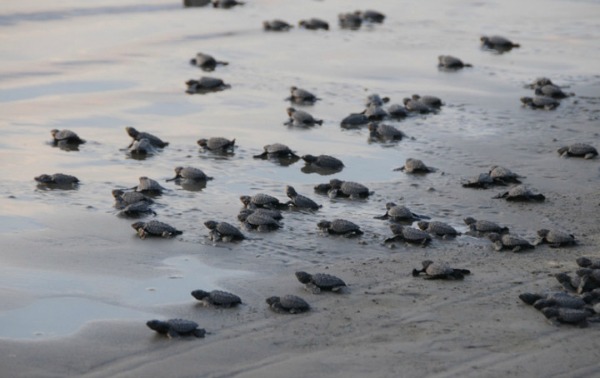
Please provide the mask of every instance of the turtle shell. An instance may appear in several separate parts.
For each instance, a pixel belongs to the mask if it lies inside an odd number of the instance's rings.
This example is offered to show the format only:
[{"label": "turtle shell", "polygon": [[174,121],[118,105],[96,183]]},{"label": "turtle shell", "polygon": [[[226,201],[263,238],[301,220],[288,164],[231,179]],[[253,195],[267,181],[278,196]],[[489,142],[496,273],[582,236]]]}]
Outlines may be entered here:
[{"label": "turtle shell", "polygon": [[335,219],[330,222],[325,221],[319,222],[318,227],[326,230],[330,233],[335,234],[363,234],[359,226],[352,222],[344,219]]},{"label": "turtle shell", "polygon": [[329,30],[329,25],[327,22],[320,19],[315,18],[311,18],[311,19],[299,21],[299,26],[310,30],[319,30],[317,29]]},{"label": "turtle shell", "polygon": [[429,222],[423,221],[419,221],[417,224],[420,229],[439,236],[455,236],[459,234],[456,229],[449,225],[443,222],[435,221]]},{"label": "turtle shell", "polygon": [[66,129],[60,130],[54,129],[50,131],[55,142],[63,142],[73,144],[80,144],[85,143],[85,140],[81,139],[76,133],[70,130]]},{"label": "turtle shell", "polygon": [[597,149],[588,144],[584,143],[575,143],[568,146],[560,148],[558,151],[561,155],[580,157],[590,158],[594,157],[598,155]]},{"label": "turtle shell", "polygon": [[216,151],[229,149],[233,148],[235,144],[235,139],[231,140],[223,137],[212,137],[208,139],[199,139],[196,144],[198,144],[206,149]]},{"label": "turtle shell", "polygon": [[303,299],[297,296],[293,295],[286,295],[282,297],[271,297],[266,300],[273,310],[277,312],[286,312],[294,314],[308,311],[310,309],[310,305]]},{"label": "turtle shell", "polygon": [[317,167],[327,169],[331,169],[335,170],[340,169],[344,167],[344,165],[342,161],[334,157],[327,155],[320,155],[316,156],[310,155],[305,155],[301,157],[306,163],[311,164]]},{"label": "turtle shell", "polygon": [[162,148],[166,147],[169,143],[163,141],[159,138],[152,134],[145,132],[138,132],[135,128],[131,127],[126,127],[125,129],[129,136],[138,141],[142,139],[147,139],[150,144],[155,147]]},{"label": "turtle shell", "polygon": [[476,220],[472,217],[468,217],[464,219],[465,224],[467,224],[471,230],[471,231],[475,231],[485,233],[491,232],[502,233],[508,232],[508,228],[502,227],[496,223],[491,221],[483,220]]}]

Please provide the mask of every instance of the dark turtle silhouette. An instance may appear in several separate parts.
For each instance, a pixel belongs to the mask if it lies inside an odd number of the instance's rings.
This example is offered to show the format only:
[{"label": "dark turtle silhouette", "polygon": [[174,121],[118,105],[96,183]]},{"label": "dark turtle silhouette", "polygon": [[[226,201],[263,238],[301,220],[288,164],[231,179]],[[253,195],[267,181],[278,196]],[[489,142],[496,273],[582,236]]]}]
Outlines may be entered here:
[{"label": "dark turtle silhouette", "polygon": [[292,107],[290,107],[286,110],[290,118],[285,124],[291,126],[301,126],[305,127],[307,126],[322,125],[323,121],[324,120],[316,119],[310,114],[302,110],[298,110]]},{"label": "dark turtle silhouette", "polygon": [[133,141],[128,149],[128,153],[133,157],[137,157],[139,158],[144,157],[151,154],[155,152],[155,149],[151,142],[146,138],[141,138],[143,139]]},{"label": "dark turtle silhouette", "polygon": [[[559,307],[577,309],[581,309],[585,307],[586,303],[581,297],[562,292],[553,292],[545,295],[541,295],[539,299],[535,300],[531,305],[535,308],[540,311],[544,308],[549,307]],[[524,299],[521,300],[525,301]]]},{"label": "dark turtle silhouette", "polygon": [[329,155],[319,155],[317,156],[308,154],[300,157],[305,161],[307,165],[311,165],[316,168],[322,168],[322,169],[339,171],[343,169],[344,165],[342,161],[336,158]]},{"label": "dark turtle silhouette", "polygon": [[535,245],[545,243],[546,243],[553,247],[558,247],[571,245],[575,245],[576,243],[575,237],[573,235],[561,230],[555,230],[541,229],[537,231],[537,233],[539,238]]},{"label": "dark turtle silhouette", "polygon": [[211,77],[204,76],[197,80],[191,79],[185,82],[187,86],[186,93],[191,94],[202,94],[219,91],[227,89],[231,87],[231,85],[225,83],[222,79]]},{"label": "dark turtle silhouette", "polygon": [[415,277],[419,276],[421,273],[425,273],[424,279],[441,279],[460,280],[464,279],[464,276],[470,274],[470,270],[464,269],[459,269],[451,268],[448,263],[442,262],[434,262],[430,260],[423,260],[422,263],[422,269],[413,269],[412,274]]},{"label": "dark turtle silhouette", "polygon": [[426,246],[431,240],[431,236],[426,232],[412,227],[404,226],[397,224],[391,224],[389,229],[393,232],[393,236],[385,239],[383,243],[388,243],[398,241],[404,241],[408,243],[416,244],[420,244],[422,246]]},{"label": "dark turtle silhouette", "polygon": [[523,202],[528,201],[534,201],[541,202],[545,200],[545,196],[541,194],[535,194],[524,185],[517,185],[505,192],[500,193],[492,198],[504,198],[508,201],[519,201]]},{"label": "dark turtle silhouette", "polygon": [[466,67],[472,67],[472,65],[468,63],[463,63],[460,59],[453,56],[447,55],[441,55],[439,56],[438,57],[438,67],[442,69],[451,70],[455,70],[460,69]]},{"label": "dark turtle silhouette", "polygon": [[317,210],[323,206],[321,206],[311,199],[307,197],[297,193],[293,187],[288,185],[286,188],[286,194],[290,199],[290,204],[297,208],[302,209]]},{"label": "dark turtle silhouette", "polygon": [[493,35],[495,36],[481,36],[480,40],[482,44],[482,47],[493,50],[500,53],[509,51],[513,48],[519,48],[520,45],[513,42],[504,37]]},{"label": "dark turtle silhouette", "polygon": [[262,208],[267,208],[274,209],[286,206],[280,202],[277,198],[267,194],[259,193],[252,196],[240,196],[240,200],[244,205],[247,209]]},{"label": "dark turtle silhouette", "polygon": [[572,324],[576,325],[580,327],[586,327],[588,324],[587,320],[591,313],[583,309],[575,309],[559,307],[546,307],[541,310],[545,317],[551,321],[561,323]]},{"label": "dark turtle silhouette", "polygon": [[147,222],[136,222],[131,225],[136,231],[138,235],[141,239],[145,239],[148,236],[157,236],[165,238],[171,238],[184,232],[178,230],[171,226],[165,223],[154,220]]},{"label": "dark turtle silhouette", "polygon": [[586,159],[591,159],[598,156],[598,151],[592,146],[588,144],[584,143],[575,143],[568,146],[561,147],[557,151],[561,156],[566,157],[582,157]]},{"label": "dark turtle silhouette", "polygon": [[202,339],[206,333],[205,329],[199,328],[199,325],[194,321],[182,319],[170,319],[166,321],[156,320],[149,320],[146,324],[149,328],[160,334],[166,335],[172,338],[176,338],[188,336],[194,336]]},{"label": "dark turtle silhouette", "polygon": [[235,139],[230,140],[226,138],[220,137],[213,137],[206,139],[207,138],[202,138],[197,141],[197,144],[207,150],[214,152],[219,152],[223,153],[224,152],[233,151],[235,144]]},{"label": "dark turtle silhouette", "polygon": [[63,189],[70,189],[76,187],[80,182],[78,178],[74,176],[60,173],[50,175],[44,174],[33,178],[38,184],[40,186],[44,186],[50,188]]},{"label": "dark turtle silhouette", "polygon": [[524,104],[522,105],[535,109],[553,110],[560,105],[559,101],[550,97],[543,96],[527,97],[521,97],[520,101]]},{"label": "dark turtle silhouette", "polygon": [[384,14],[378,11],[372,10],[366,10],[364,11],[356,11],[355,14],[362,18],[363,21],[375,23],[383,23],[385,16]]},{"label": "dark turtle silhouette", "polygon": [[506,233],[504,234],[500,234],[493,232],[488,233],[488,238],[493,242],[495,250],[500,251],[504,249],[509,249],[513,252],[519,252],[525,249],[532,249],[535,247],[529,241],[516,235]]},{"label": "dark turtle silhouette", "polygon": [[294,274],[298,280],[298,281],[306,285],[306,288],[316,294],[320,293],[322,291],[328,291],[339,292],[343,288],[347,286],[345,282],[341,279],[335,276],[328,274],[322,273],[310,274],[303,271],[299,271]]},{"label": "dark turtle silhouette", "polygon": [[196,57],[190,60],[190,64],[198,67],[205,71],[213,71],[217,65],[227,65],[230,63],[223,61],[217,61],[213,56],[199,52],[196,55]]},{"label": "dark turtle silhouette", "polygon": [[135,141],[139,141],[142,139],[147,139],[149,143],[153,146],[158,148],[162,148],[166,147],[169,143],[163,141],[159,138],[150,133],[137,131],[134,127],[126,127],[125,129],[128,134],[133,140],[128,148],[132,147]]},{"label": "dark turtle silhouette", "polygon": [[372,122],[368,124],[368,128],[370,132],[370,139],[393,140],[400,140],[407,136],[403,132],[394,127],[393,126],[379,123],[379,124]]},{"label": "dark turtle silhouette", "polygon": [[151,203],[144,201],[139,201],[134,203],[126,205],[122,207],[119,213],[120,216],[134,218],[139,217],[150,214],[155,215],[157,214],[151,209]]},{"label": "dark turtle silhouette", "polygon": [[410,98],[405,98],[404,97],[403,102],[407,111],[417,113],[424,114],[429,113],[434,111],[434,109],[421,101]]},{"label": "dark turtle silhouette", "polygon": [[61,130],[55,129],[50,130],[52,136],[54,145],[62,147],[71,147],[76,148],[78,145],[86,143],[86,141],[82,139],[74,132],[70,130],[66,129]]},{"label": "dark turtle silhouette", "polygon": [[240,297],[234,294],[225,291],[217,290],[213,290],[209,292],[202,290],[195,290],[191,292],[192,296],[206,305],[211,305],[219,307],[227,308],[236,306],[242,303]]},{"label": "dark turtle silhouette", "polygon": [[450,237],[454,237],[461,234],[455,228],[443,222],[435,221],[428,222],[426,221],[418,221],[417,226],[422,230],[441,237],[445,238]]},{"label": "dark turtle silhouette", "polygon": [[279,143],[275,143],[273,144],[269,144],[264,146],[264,150],[262,154],[256,155],[255,154],[254,158],[294,158],[299,159],[299,156],[294,153],[289,147],[283,144]]},{"label": "dark turtle silhouette", "polygon": [[138,202],[145,202],[151,205],[154,201],[150,198],[143,194],[139,192],[131,192],[118,189],[112,190],[112,194],[115,199],[115,204],[114,206],[118,209],[122,209],[129,205],[134,204]]},{"label": "dark turtle silhouette", "polygon": [[555,277],[560,284],[567,290],[572,292],[576,292],[580,294],[586,291],[589,287],[582,286],[582,281],[580,277],[576,275],[572,276],[565,272],[555,274]]},{"label": "dark turtle silhouette", "polygon": [[534,89],[548,85],[554,85],[554,83],[549,78],[545,77],[537,77],[532,83],[525,85],[525,88],[529,88]]},{"label": "dark turtle silhouette", "polygon": [[394,171],[403,171],[407,173],[430,173],[436,171],[432,168],[427,166],[419,159],[407,158],[404,166],[394,169]]},{"label": "dark turtle silhouette", "polygon": [[551,84],[535,87],[535,92],[534,90],[535,95],[539,96],[543,96],[550,97],[556,99],[562,99],[567,97],[573,94],[568,94],[564,92],[561,88],[555,85]]},{"label": "dark turtle silhouette", "polygon": [[264,21],[263,24],[263,29],[266,31],[287,31],[294,26],[282,20],[278,19],[273,19],[275,20]]},{"label": "dark turtle silhouette", "polygon": [[235,0],[212,0],[213,6],[216,8],[222,8],[226,9],[234,7],[234,6],[243,5],[246,3]]},{"label": "dark turtle silhouette", "polygon": [[179,166],[174,169],[175,173],[175,177],[174,177],[165,181],[186,180],[196,182],[204,181],[213,180],[213,177],[208,176],[200,169],[192,167],[185,167]]},{"label": "dark turtle silhouette", "polygon": [[509,169],[502,166],[495,165],[490,167],[489,174],[495,184],[503,185],[507,185],[509,183],[516,183],[518,184],[522,182],[519,179],[520,176]]},{"label": "dark turtle silhouette", "polygon": [[401,119],[407,117],[408,113],[407,114],[407,110],[404,105],[397,104],[393,104],[388,107],[387,112],[391,118],[397,119]]},{"label": "dark turtle silhouette", "polygon": [[465,224],[470,227],[470,231],[478,234],[481,233],[495,233],[502,234],[510,232],[507,227],[503,227],[494,222],[485,220],[477,220],[471,217],[468,217],[464,219]]},{"label": "dark turtle silhouette", "polygon": [[346,117],[342,120],[340,124],[342,128],[350,129],[357,128],[361,126],[366,125],[369,121],[368,117],[363,113],[352,113]]},{"label": "dark turtle silhouette", "polygon": [[240,230],[236,227],[226,222],[219,222],[211,220],[203,223],[210,231],[210,236],[211,240],[216,241],[223,241],[225,242],[236,241],[245,239],[245,237]]},{"label": "dark turtle silhouette", "polygon": [[286,98],[286,100],[299,104],[313,104],[317,101],[320,100],[317,96],[310,92],[304,89],[294,86],[290,87],[290,97]]},{"label": "dark turtle silhouette", "polygon": [[311,306],[303,299],[297,296],[293,295],[286,295],[282,297],[273,296],[266,299],[266,302],[269,306],[272,311],[279,313],[285,313],[296,314],[309,311]]},{"label": "dark turtle silhouette", "polygon": [[339,24],[341,28],[346,29],[355,30],[359,29],[362,24],[363,18],[355,13],[342,13],[338,15]]},{"label": "dark turtle silhouette", "polygon": [[252,213],[258,213],[276,220],[282,220],[283,218],[282,212],[276,209],[266,208],[261,208],[251,205],[250,208],[246,208],[242,209],[238,215],[238,220],[244,222],[246,217]]},{"label": "dark turtle silhouette", "polygon": [[382,97],[379,95],[375,93],[375,94],[368,95],[365,101],[365,105],[368,109],[369,106],[377,106],[381,107],[382,106],[390,101],[389,97]]},{"label": "dark turtle silhouette", "polygon": [[260,232],[266,232],[276,230],[280,228],[281,224],[275,219],[267,213],[260,211],[255,211],[248,209],[243,209],[238,216],[238,219],[243,222],[246,229],[250,231],[252,230],[256,230]]},{"label": "dark turtle silhouette", "polygon": [[206,6],[212,2],[209,0],[185,0],[183,1],[184,7],[202,7]]},{"label": "dark turtle silhouette", "polygon": [[362,113],[366,116],[369,121],[380,121],[389,116],[387,112],[383,107],[378,105],[372,104],[370,104]]},{"label": "dark turtle silhouette", "polygon": [[328,22],[325,21],[317,18],[311,18],[307,20],[300,20],[298,24],[302,28],[303,28],[311,30],[318,30],[320,29],[325,30],[329,30],[329,26]]},{"label": "dark turtle silhouette", "polygon": [[365,198],[372,194],[367,187],[359,183],[351,181],[344,181],[337,179],[331,179],[329,183],[323,186],[319,185],[315,186],[315,191],[321,191],[322,189],[326,189],[326,192],[330,198],[343,197],[353,199]]},{"label": "dark turtle silhouette", "polygon": [[394,221],[399,221],[410,222],[423,219],[428,219],[429,217],[424,216],[416,214],[410,211],[407,207],[398,205],[393,202],[387,202],[386,205],[386,211],[385,215],[373,217],[376,219],[390,219]]},{"label": "dark turtle silhouette", "polygon": [[412,100],[420,102],[431,108],[439,109],[440,107],[444,105],[441,99],[435,96],[431,96],[427,95],[425,96],[421,96],[417,94],[413,94],[412,96]]},{"label": "dark turtle silhouette", "polygon": [[322,230],[326,231],[330,234],[341,235],[348,237],[354,236],[358,236],[363,234],[359,226],[352,222],[344,219],[335,219],[332,221],[327,221],[325,220],[318,222],[317,227]]},{"label": "dark turtle silhouette", "polygon": [[583,268],[598,269],[600,269],[600,258],[599,258],[578,257],[576,260],[577,265]]},{"label": "dark turtle silhouette", "polygon": [[462,182],[461,186],[468,188],[475,188],[486,189],[495,184],[494,180],[489,173],[480,173],[480,174],[472,178]]}]

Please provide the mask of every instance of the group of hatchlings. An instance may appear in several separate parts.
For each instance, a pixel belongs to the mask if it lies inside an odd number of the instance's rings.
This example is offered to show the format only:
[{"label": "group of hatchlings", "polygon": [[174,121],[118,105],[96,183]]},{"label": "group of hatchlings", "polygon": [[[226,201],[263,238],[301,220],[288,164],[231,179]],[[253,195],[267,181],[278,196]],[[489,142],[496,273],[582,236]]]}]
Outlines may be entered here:
[{"label": "group of hatchlings", "polygon": [[[600,260],[577,260],[581,267],[574,278],[562,273],[557,277],[564,287],[580,295],[558,292],[539,294],[524,293],[520,296],[522,300],[542,311],[546,317],[555,321],[583,325],[598,317],[600,297]],[[356,128],[367,125],[372,141],[398,141],[407,136],[395,127],[380,122],[386,119],[401,119],[412,114],[437,113],[443,104],[438,97],[414,95],[403,100],[403,104],[393,104],[383,109],[389,98],[373,94],[367,97],[364,110],[345,117],[340,123],[343,128]],[[275,197],[263,193],[239,197],[244,207],[237,217],[247,230],[272,231],[281,227],[282,210],[292,207],[313,212],[322,207],[312,199],[299,193],[290,185],[284,190],[290,201],[281,202]],[[461,234],[451,225],[438,221],[428,221],[428,216],[415,214],[406,207],[389,201],[384,215],[375,218],[392,220],[390,227],[393,235],[385,239],[384,244],[401,241],[426,246],[432,239],[432,235],[447,239]],[[466,217],[464,221],[471,236],[488,236],[496,250],[508,249],[515,252],[532,248],[536,244],[547,243],[554,247],[575,245],[575,237],[564,230],[538,230],[538,240],[533,244],[494,222]],[[484,189],[515,184],[508,190],[494,196],[509,201],[544,201],[545,195],[533,192],[521,183],[520,176],[502,166],[492,166],[490,170],[463,182],[463,187]],[[120,216],[137,217],[156,213],[152,210],[153,198],[166,190],[156,181],[147,177],[139,177],[139,184],[130,189],[116,189],[112,192]],[[301,159],[305,161],[304,173],[334,174],[344,168],[343,162],[330,155],[298,155],[283,143],[265,145],[263,152],[252,157],[273,160],[285,167]],[[540,78],[527,86],[535,90],[535,97],[522,97],[523,104],[533,108],[555,109],[560,99],[571,96],[546,78]],[[361,199],[369,197],[373,192],[360,183],[333,179],[314,187],[315,192],[334,198]],[[127,150],[131,157],[142,159],[159,151],[169,144],[152,134],[127,126],[126,130],[132,141]],[[147,322],[147,326],[159,333],[173,337],[184,336],[204,337],[206,332],[191,320],[172,319],[167,321],[153,320]],[[462,279],[471,271],[451,267],[444,263],[425,260],[421,269],[413,269],[413,276],[425,275],[427,279]],[[315,293],[322,291],[339,291],[347,285],[337,277],[320,273],[312,275],[297,271],[296,277]],[[211,178],[197,167],[175,167],[175,177],[166,181],[174,181],[185,189],[202,189]],[[204,223],[209,230],[209,238],[215,242],[231,242],[247,239],[241,230],[228,222],[209,220]],[[280,297],[269,297],[265,301],[272,310],[281,313],[301,313],[309,310],[311,306],[303,299],[293,294]],[[141,239],[151,236],[171,238],[183,232],[163,222],[152,220],[147,222],[137,221],[132,226]],[[325,232],[349,237],[364,234],[359,225],[344,219],[320,220],[316,226]],[[225,292],[195,290],[191,295],[210,306],[233,307],[242,303],[238,296]],[[356,12],[339,15],[340,27],[358,29],[363,22],[382,23],[385,16],[375,11]],[[58,173],[52,175],[44,174],[34,178],[39,185],[51,189],[69,189],[77,186],[79,180],[74,176]],[[213,92],[229,88],[221,79],[203,77],[186,82],[188,94]],[[198,139],[197,144],[207,151],[218,154],[232,153],[236,139],[213,137]],[[54,145],[67,150],[75,150],[85,142],[73,130],[51,130]],[[285,124],[291,127],[310,127],[324,123],[304,110],[288,107],[286,111],[290,119]],[[594,147],[585,143],[577,143],[558,149],[560,155],[591,159],[599,154]],[[483,48],[502,53],[520,46],[502,37],[480,37]],[[293,86],[286,101],[302,106],[310,105],[321,99],[309,91]],[[402,167],[395,169],[410,174],[424,174],[437,171],[417,159],[409,158]],[[217,66],[229,64],[199,52],[190,63],[206,71],[213,71]],[[473,66],[449,55],[438,57],[439,70],[455,70]],[[300,26],[309,29],[329,29],[327,22],[318,19],[300,20]],[[265,30],[287,30],[292,26],[279,20],[264,23]],[[242,3],[235,1],[213,0],[215,7],[228,8]],[[418,228],[408,226],[416,221]]]}]

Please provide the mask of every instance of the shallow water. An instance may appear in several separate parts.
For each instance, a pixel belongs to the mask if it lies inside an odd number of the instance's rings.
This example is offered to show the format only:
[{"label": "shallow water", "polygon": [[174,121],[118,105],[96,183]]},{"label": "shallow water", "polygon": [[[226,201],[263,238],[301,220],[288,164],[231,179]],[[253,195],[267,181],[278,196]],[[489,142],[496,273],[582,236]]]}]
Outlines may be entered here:
[{"label": "shallow water", "polygon": [[[174,265],[176,271],[190,272],[180,263],[192,250],[199,254],[190,261],[200,278],[184,284],[215,287],[226,278],[257,267],[267,271],[315,261],[334,263],[335,259],[363,253],[355,240],[322,237],[315,226],[319,220],[342,217],[357,222],[366,233],[364,250],[376,255],[390,253],[380,242],[389,235],[388,222],[372,219],[384,212],[386,202],[395,201],[464,230],[464,216],[487,217],[510,225],[528,236],[542,223],[568,228],[568,221],[557,215],[539,219],[526,207],[490,199],[499,190],[476,191],[460,188],[460,181],[500,163],[527,177],[526,183],[550,197],[548,206],[566,190],[596,196],[600,175],[597,160],[558,159],[556,148],[579,140],[597,145],[600,120],[600,77],[597,70],[600,7],[594,2],[560,0],[524,2],[437,1],[418,4],[379,0],[368,5],[389,15],[385,22],[354,31],[338,29],[337,13],[364,8],[364,2],[331,1],[307,3],[256,1],[236,9],[182,8],[177,1],[106,1],[98,2],[60,1],[42,5],[32,0],[4,5],[0,15],[0,28],[3,32],[0,102],[0,123],[4,137],[0,143],[1,202],[0,237],[3,241],[1,287],[11,299],[25,298],[31,304],[2,310],[0,337],[20,337],[69,334],[91,319],[145,317],[162,313],[152,307],[185,300],[190,291],[154,268],[158,264]],[[283,230],[267,234],[248,233],[254,239],[220,249],[237,255],[210,261],[236,270],[218,270],[202,262],[202,255],[212,251],[203,222],[211,218],[238,224],[239,195],[265,192],[284,200],[286,184],[324,205],[317,213],[286,212]],[[390,122],[410,137],[395,144],[368,143],[367,129],[343,130],[338,123],[348,114],[362,111],[364,98],[372,92],[387,96],[395,103],[414,93],[440,96],[446,104],[438,114]],[[129,225],[134,221],[117,217],[110,190],[135,186],[140,175],[153,178],[169,189],[155,204],[157,218],[186,232],[174,241],[137,240]],[[265,144],[286,143],[299,154],[331,154],[346,163],[342,172],[329,176],[302,173],[303,161],[286,166],[252,158]],[[536,111],[520,107],[519,97],[532,95],[523,85],[545,75],[577,95],[563,100],[556,112]],[[292,84],[315,92],[322,100],[303,109],[324,120],[324,125],[302,130],[285,126],[288,90]],[[362,182],[376,193],[365,201],[333,200],[313,192],[313,186],[334,177]],[[144,160],[130,159],[124,150],[130,141],[124,129],[127,125],[152,133],[171,143],[167,148]],[[188,191],[166,181],[178,165],[196,166],[215,178],[202,191]],[[262,20],[281,18],[293,23],[316,15],[330,22],[330,32],[294,29],[286,33],[265,33],[261,29]],[[74,191],[39,190],[32,177],[60,172],[77,176],[82,184]],[[203,95],[185,95],[185,81],[205,75],[223,78],[232,89]],[[235,154],[226,157],[199,150],[196,139],[213,136],[236,138]],[[64,151],[50,145],[50,129],[71,129],[88,141],[76,151]],[[502,34],[523,46],[503,55],[479,49],[479,35]],[[11,318],[39,319],[67,302],[78,316],[36,326],[34,320],[7,328]],[[419,158],[439,170],[426,176],[412,176],[392,171],[410,157]],[[207,74],[187,63],[199,50],[231,63]],[[452,54],[475,66],[458,72],[440,72],[436,66],[439,54]],[[118,300],[95,290],[95,286],[114,281],[119,293]],[[64,284],[66,271],[69,283],[82,290],[76,302]],[[130,249],[134,258],[116,253],[97,254],[106,249]],[[38,260],[45,246],[56,253]],[[443,242],[436,240],[430,248],[443,250]],[[156,287],[151,296],[143,287]],[[48,289],[55,299],[43,298]],[[478,242],[463,236],[461,242]],[[83,274],[97,271],[93,279]],[[93,308],[103,302],[102,312]]]}]

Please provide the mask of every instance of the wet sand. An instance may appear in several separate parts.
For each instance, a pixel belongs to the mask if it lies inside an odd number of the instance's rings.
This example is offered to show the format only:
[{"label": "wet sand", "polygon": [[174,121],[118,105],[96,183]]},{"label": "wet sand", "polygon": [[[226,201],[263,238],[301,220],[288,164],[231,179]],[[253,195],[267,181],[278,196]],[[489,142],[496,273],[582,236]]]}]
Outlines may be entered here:
[{"label": "wet sand", "polygon": [[[598,146],[600,95],[597,4],[581,2],[500,2],[496,3],[436,2],[436,12],[429,6],[382,1],[368,5],[387,14],[385,23],[355,31],[340,30],[336,22],[337,13],[364,8],[365,3],[338,1],[272,4],[263,0],[227,11],[205,8],[184,9],[169,2],[83,4],[66,0],[45,8],[31,1],[12,4],[0,13],[0,27],[11,34],[0,50],[6,62],[0,72],[5,84],[0,93],[0,118],[4,137],[0,151],[0,238],[2,242],[0,290],[0,365],[5,376],[237,376],[241,377],[310,376],[590,376],[598,372],[596,324],[587,329],[549,324],[541,314],[518,300],[520,292],[559,289],[553,274],[574,269],[577,256],[598,256],[599,160],[561,159],[555,149],[578,140]],[[579,243],[576,247],[552,249],[544,245],[525,253],[495,252],[488,241],[464,235],[452,240],[435,239],[426,249],[397,243],[393,249],[380,243],[390,235],[389,222],[375,219],[391,200],[465,231],[464,216],[494,220],[533,242],[537,229],[554,226],[575,234]],[[247,233],[254,239],[231,245],[212,245],[202,223],[210,218],[236,223],[240,195],[267,192],[284,200],[286,184],[324,205],[316,214],[286,210],[283,229],[272,233]],[[398,102],[414,93],[438,95],[446,104],[439,113],[391,123],[410,137],[395,144],[369,143],[367,129],[343,130],[338,122],[349,113],[361,111],[365,97],[374,92]],[[142,174],[159,180],[170,190],[157,200],[157,218],[185,231],[175,240],[139,240],[129,225],[134,221],[117,217],[110,190],[134,186]],[[548,198],[544,203],[517,204],[491,198],[503,189],[476,190],[461,188],[460,181],[501,164],[524,176],[523,182]],[[345,161],[344,171],[330,176],[303,173],[301,161],[286,167],[250,158],[270,142],[284,142],[301,154],[329,153]],[[324,100],[304,109],[325,120],[323,125],[305,131],[284,127],[287,90],[293,84],[313,91]],[[576,93],[551,112],[521,108],[518,98],[532,94],[523,85],[545,75]],[[192,318],[209,332],[204,340],[171,340],[156,335],[145,326],[146,319]],[[127,158],[125,125],[154,133],[171,143],[161,152],[143,161]],[[364,201],[335,200],[313,193],[313,186],[335,177],[365,183],[375,194]],[[343,293],[314,295],[305,291],[292,274],[298,270],[330,272],[343,278],[350,287]],[[426,281],[409,275],[425,259],[442,260],[474,272],[462,282]],[[330,32],[263,33],[261,21],[279,17],[290,22],[317,16],[330,21]],[[189,191],[163,181],[181,164],[200,167],[216,178],[200,191]],[[244,303],[239,309],[222,310],[202,307],[188,293],[199,288],[228,290],[241,296]],[[312,306],[310,313],[287,317],[269,311],[263,299],[288,293],[303,296]],[[359,224],[366,234],[357,240],[322,235],[315,226],[320,219],[347,218]],[[37,189],[32,177],[56,171],[76,175],[83,182],[76,191],[50,191]],[[184,81],[204,75],[222,77],[233,88],[205,95],[186,95]],[[68,152],[49,146],[51,128],[70,128],[89,141],[77,151]],[[195,140],[209,136],[236,137],[235,155],[223,157],[200,151]],[[479,49],[479,35],[502,34],[523,46],[500,56]],[[186,63],[199,50],[231,62],[208,75]],[[414,176],[392,171],[409,157],[419,158],[438,170],[433,174]],[[457,72],[440,72],[435,65],[439,54],[454,54],[475,67]]]}]

